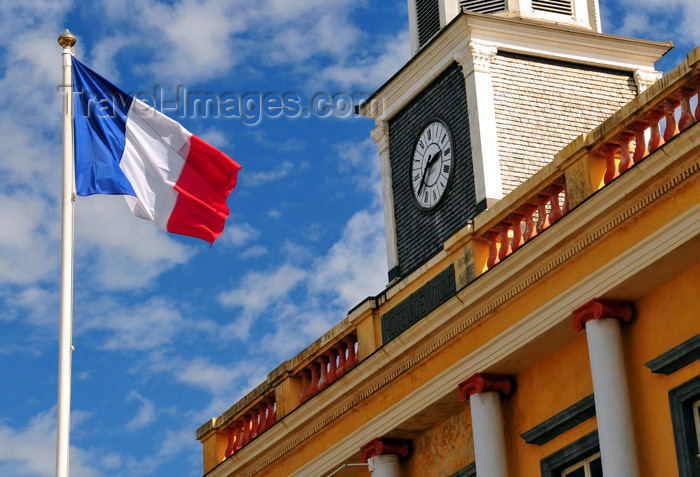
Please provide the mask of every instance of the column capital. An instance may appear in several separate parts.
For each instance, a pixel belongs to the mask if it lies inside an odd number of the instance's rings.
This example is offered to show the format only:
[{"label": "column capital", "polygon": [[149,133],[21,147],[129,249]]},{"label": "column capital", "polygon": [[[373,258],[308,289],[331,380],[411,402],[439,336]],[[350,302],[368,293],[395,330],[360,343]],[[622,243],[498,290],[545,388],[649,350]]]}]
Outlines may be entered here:
[{"label": "column capital", "polygon": [[638,94],[646,89],[660,79],[663,75],[663,73],[654,70],[638,69],[640,68],[634,70],[634,79],[636,84],[638,88]]},{"label": "column capital", "polygon": [[380,155],[388,148],[389,138],[389,131],[388,122],[385,120],[375,120],[375,128],[372,129],[370,134],[372,139],[377,145]]},{"label": "column capital", "polygon": [[405,458],[408,454],[409,446],[408,448],[409,441],[405,439],[389,438],[376,438],[361,446],[362,453],[361,458],[363,463],[367,463],[370,458],[380,455],[389,454],[395,454]]},{"label": "column capital", "polygon": [[481,373],[477,373],[465,380],[458,385],[459,391],[459,397],[461,402],[465,402],[472,395],[478,393],[499,391],[505,395],[509,394],[511,390],[511,382],[509,377],[505,375]]},{"label": "column capital", "polygon": [[490,66],[498,51],[497,47],[490,44],[473,41],[469,41],[468,45],[462,48],[454,54],[453,58],[462,67],[464,76],[467,76],[475,71],[477,72],[490,73]]},{"label": "column capital", "polygon": [[631,302],[621,300],[617,300],[594,298],[572,311],[573,315],[573,326],[576,331],[580,331],[585,328],[586,323],[592,320],[604,318],[616,318],[626,322],[630,321],[632,317],[632,309]]}]

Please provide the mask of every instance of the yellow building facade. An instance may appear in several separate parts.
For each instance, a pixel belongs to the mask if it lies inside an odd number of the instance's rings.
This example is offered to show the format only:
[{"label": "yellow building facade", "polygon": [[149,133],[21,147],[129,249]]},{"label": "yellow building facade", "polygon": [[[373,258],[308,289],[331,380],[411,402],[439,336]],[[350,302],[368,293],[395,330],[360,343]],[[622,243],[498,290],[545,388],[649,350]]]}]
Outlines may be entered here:
[{"label": "yellow building facade", "polygon": [[[385,290],[357,305],[340,323],[292,359],[270,372],[266,381],[221,415],[199,427],[205,476],[311,476],[315,477],[480,476],[700,476],[700,192],[700,46],[661,80],[644,82],[640,69],[653,76],[653,63],[669,45],[606,36],[595,31],[573,32],[516,19],[458,12],[453,20],[443,18],[442,30],[419,48],[413,60],[374,95],[361,112],[377,121],[373,132],[382,161],[390,268],[396,268]],[[528,179],[497,197],[491,196],[487,158],[473,147],[491,133],[499,140],[501,185],[508,174],[504,128],[485,126],[490,110],[481,103],[468,118],[476,201],[485,205],[441,240],[439,247],[414,260],[401,239],[399,182],[385,179],[397,171],[392,142],[401,125],[390,121],[421,93],[408,93],[421,75],[432,85],[452,65],[461,65],[468,99],[472,88],[493,88],[495,124],[501,122],[497,72],[484,84],[473,47],[498,27],[518,32],[520,45],[539,28],[549,29],[542,36],[575,43],[579,34],[610,49],[609,53],[587,56],[588,70],[598,75],[607,61],[637,80],[633,98],[593,128],[568,141]],[[505,40],[494,47],[503,57],[488,62],[534,61]],[[451,152],[446,148],[430,154],[417,187],[422,194],[438,156],[442,162]],[[444,207],[461,192],[457,174],[433,207]],[[544,67],[568,68],[568,62],[530,51]],[[471,59],[461,60],[450,48],[459,48],[460,42],[471,46]],[[449,119],[440,119],[452,133],[456,151],[460,133]],[[548,131],[535,131],[534,137],[547,138]],[[486,177],[479,197],[479,173]],[[638,56],[625,67],[623,56]],[[420,217],[438,213],[424,207]],[[526,144],[512,155],[527,154]],[[471,80],[463,63],[472,64]],[[615,48],[628,48],[615,59]],[[543,138],[542,149],[555,147]]]}]

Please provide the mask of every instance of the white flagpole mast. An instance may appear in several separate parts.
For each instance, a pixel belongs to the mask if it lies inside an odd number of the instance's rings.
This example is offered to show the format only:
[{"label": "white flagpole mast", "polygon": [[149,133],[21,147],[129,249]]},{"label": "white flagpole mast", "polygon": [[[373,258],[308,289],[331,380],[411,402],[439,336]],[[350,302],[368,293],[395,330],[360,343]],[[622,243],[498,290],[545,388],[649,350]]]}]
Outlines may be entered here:
[{"label": "white flagpole mast", "polygon": [[75,188],[74,183],[73,111],[72,76],[72,61],[73,47],[76,42],[75,38],[67,29],[58,39],[58,43],[63,47],[62,56],[63,80],[62,85],[63,107],[63,156],[61,261],[59,365],[57,440],[56,469],[56,477],[69,477],[69,449],[70,419],[72,337],[73,281],[73,241]]}]

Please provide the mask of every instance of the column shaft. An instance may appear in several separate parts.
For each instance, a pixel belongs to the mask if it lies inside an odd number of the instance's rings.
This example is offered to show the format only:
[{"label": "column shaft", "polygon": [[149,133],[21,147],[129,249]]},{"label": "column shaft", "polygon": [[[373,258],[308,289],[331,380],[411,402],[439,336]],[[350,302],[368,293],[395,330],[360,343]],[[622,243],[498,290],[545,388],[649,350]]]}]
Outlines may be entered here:
[{"label": "column shaft", "polygon": [[602,464],[604,475],[627,477],[637,477],[639,473],[627,382],[625,370],[620,321],[616,318],[602,318],[586,322],[586,331],[593,384]]},{"label": "column shaft", "polygon": [[372,477],[400,477],[399,466],[399,456],[395,454],[385,454],[372,457],[368,459],[368,464]]},{"label": "column shaft", "polygon": [[498,391],[474,393],[469,397],[470,401],[477,475],[493,477],[507,477],[507,467],[505,443],[504,426],[501,409],[501,399]]}]

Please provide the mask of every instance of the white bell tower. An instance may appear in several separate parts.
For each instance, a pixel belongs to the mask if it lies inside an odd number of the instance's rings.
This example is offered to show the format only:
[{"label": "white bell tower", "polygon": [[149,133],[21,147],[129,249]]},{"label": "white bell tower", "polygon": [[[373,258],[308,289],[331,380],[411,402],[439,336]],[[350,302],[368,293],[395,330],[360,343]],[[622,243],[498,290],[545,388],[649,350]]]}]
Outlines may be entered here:
[{"label": "white bell tower", "polygon": [[598,0],[407,0],[411,41],[411,50],[413,55],[433,38],[437,32],[455,18],[462,9],[472,12],[498,15],[503,17],[521,19],[529,19],[567,25],[597,32],[601,32],[601,26]]}]

